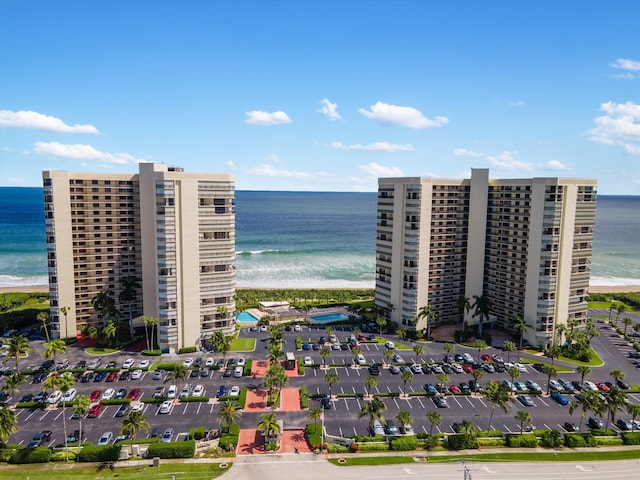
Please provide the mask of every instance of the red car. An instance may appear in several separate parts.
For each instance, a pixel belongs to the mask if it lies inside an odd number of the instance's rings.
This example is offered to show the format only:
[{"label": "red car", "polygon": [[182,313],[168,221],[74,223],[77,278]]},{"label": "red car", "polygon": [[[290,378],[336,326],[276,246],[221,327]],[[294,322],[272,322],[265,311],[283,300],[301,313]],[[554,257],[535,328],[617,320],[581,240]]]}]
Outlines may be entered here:
[{"label": "red car", "polygon": [[462,368],[465,373],[472,373],[473,371],[473,367],[469,364],[465,364],[467,363],[463,364],[462,363]]},{"label": "red car", "polygon": [[484,361],[490,362],[494,360],[493,359],[490,355],[486,354],[482,354],[481,357]]},{"label": "red car", "polygon": [[94,418],[98,416],[103,408],[103,404],[97,404],[92,406],[89,410],[88,414],[88,418]]},{"label": "red car", "polygon": [[127,398],[131,399],[133,401],[137,400],[140,396],[141,394],[141,390],[138,388],[133,388],[129,393],[127,396]]},{"label": "red car", "polygon": [[451,384],[449,387],[449,391],[454,394],[458,394],[461,392],[459,388],[459,387],[454,384]]},{"label": "red car", "polygon": [[117,379],[118,373],[119,372],[111,372],[107,375],[106,380],[106,382],[113,382]]},{"label": "red car", "polygon": [[608,387],[605,383],[599,382],[595,382],[595,384],[598,388],[600,390],[604,391],[608,391],[610,390],[609,385]]},{"label": "red car", "polygon": [[101,398],[102,392],[101,390],[96,390],[92,391],[89,398],[92,403],[97,401]]}]

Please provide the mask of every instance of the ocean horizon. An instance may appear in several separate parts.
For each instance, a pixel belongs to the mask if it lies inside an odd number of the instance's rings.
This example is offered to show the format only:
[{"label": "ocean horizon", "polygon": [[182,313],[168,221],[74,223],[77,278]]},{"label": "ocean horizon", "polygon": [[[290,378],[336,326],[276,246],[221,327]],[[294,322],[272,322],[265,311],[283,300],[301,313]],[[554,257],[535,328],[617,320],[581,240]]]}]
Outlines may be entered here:
[{"label": "ocean horizon", "polygon": [[[375,288],[375,266],[376,192],[310,192],[237,190],[236,195],[236,283],[238,288]],[[48,282],[42,187],[0,187],[0,288],[46,286]],[[640,285],[640,249],[637,242],[640,237],[640,196],[603,196],[598,196],[590,285],[595,286],[619,287]]]}]

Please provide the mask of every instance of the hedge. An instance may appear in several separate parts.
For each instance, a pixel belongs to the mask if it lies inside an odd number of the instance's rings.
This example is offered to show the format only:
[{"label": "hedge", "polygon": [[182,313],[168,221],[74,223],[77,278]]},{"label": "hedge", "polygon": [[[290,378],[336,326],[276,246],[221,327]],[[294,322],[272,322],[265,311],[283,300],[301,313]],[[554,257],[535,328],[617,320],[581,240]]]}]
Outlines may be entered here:
[{"label": "hedge", "polygon": [[130,404],[132,400],[128,398],[123,398],[121,399],[110,399],[100,400],[99,404],[106,405],[115,405]]},{"label": "hedge", "polygon": [[78,457],[78,461],[83,462],[93,462],[116,461],[118,460],[120,453],[120,445],[107,445],[101,446],[93,445],[89,445],[82,448]]},{"label": "hedge", "polygon": [[357,449],[359,452],[376,451],[388,451],[389,447],[387,443],[385,442],[383,443],[358,443]]},{"label": "hedge", "polygon": [[160,356],[162,355],[162,351],[160,349],[154,350],[148,350],[144,349],[146,350],[142,350],[141,354],[145,356]]},{"label": "hedge", "polygon": [[247,359],[243,368],[243,376],[251,376],[252,370],[252,359]]},{"label": "hedge", "polygon": [[301,386],[299,390],[300,402],[301,409],[305,410],[309,408],[309,397],[307,387],[303,385],[304,386]]},{"label": "hedge", "polygon": [[8,463],[17,464],[46,463],[50,461],[52,454],[52,450],[47,447],[38,447],[34,448],[25,448],[16,450],[11,456]]},{"label": "hedge", "polygon": [[163,398],[157,398],[147,397],[143,397],[143,398],[139,400],[143,403],[148,404],[161,403],[165,401],[165,399]]},{"label": "hedge", "polygon": [[135,439],[125,440],[118,442],[121,445],[144,444],[156,443],[161,441],[162,440],[158,437],[153,438]]},{"label": "hedge", "polygon": [[477,449],[479,445],[477,439],[472,437],[469,437],[463,434],[456,434],[450,435],[447,438],[449,448],[453,450],[472,449]]},{"label": "hedge", "polygon": [[198,427],[194,427],[190,429],[189,434],[189,439],[197,440],[201,440],[205,435],[206,428],[205,426],[202,426]]},{"label": "hedge", "polygon": [[209,397],[207,396],[190,396],[192,397],[181,398],[180,401],[182,403],[196,402],[200,402],[205,403],[209,401]]},{"label": "hedge", "polygon": [[36,408],[45,409],[49,403],[45,402],[35,402],[31,401],[33,402],[18,402],[15,406],[15,408]]},{"label": "hedge", "polygon": [[327,452],[330,453],[346,453],[350,452],[350,448],[343,445],[332,443],[330,443],[327,448]]},{"label": "hedge", "polygon": [[598,446],[595,437],[590,433],[564,433],[564,445],[569,448],[586,447],[593,447]]},{"label": "hedge", "polygon": [[219,443],[219,447],[224,450],[228,450],[230,446],[236,447],[238,444],[240,429],[239,424],[232,424],[228,433],[224,433],[220,435]]},{"label": "hedge", "polygon": [[621,435],[622,440],[625,445],[639,445],[640,443],[640,432],[622,432]]},{"label": "hedge", "polygon": [[[51,462],[55,462],[66,461],[66,455],[64,451],[57,451],[52,454],[50,460]],[[77,455],[77,451],[75,450],[69,450],[68,452],[68,456],[69,460],[74,461]]]},{"label": "hedge", "polygon": [[538,440],[535,434],[507,434],[505,436],[506,446],[512,448],[535,448],[538,444]]},{"label": "hedge", "polygon": [[300,363],[298,363],[298,375],[300,376],[304,376],[305,374],[305,368],[304,364]]},{"label": "hedge", "polygon": [[356,436],[352,438],[358,443],[378,442],[382,442],[386,441],[386,437],[383,435],[378,435],[374,436]]},{"label": "hedge", "polygon": [[322,440],[321,436],[321,432],[322,426],[319,424],[308,424],[305,428],[305,438],[308,444],[312,446],[312,448],[320,448],[321,440]]},{"label": "hedge", "polygon": [[96,373],[105,373],[120,372],[121,369],[119,368],[97,368],[93,371]]},{"label": "hedge", "polygon": [[616,446],[623,445],[624,443],[623,439],[619,437],[596,437],[596,442],[598,446]]},{"label": "hedge", "polygon": [[197,350],[196,346],[190,346],[188,347],[182,347],[178,350],[178,354],[184,354],[191,353],[195,353]]},{"label": "hedge", "polygon": [[187,441],[164,443],[158,443],[150,444],[147,451],[147,455],[149,458],[158,457],[166,459],[171,458],[192,458],[195,454],[196,444],[195,440],[187,440]]},{"label": "hedge", "polygon": [[174,371],[177,365],[181,365],[183,363],[179,362],[159,362],[153,364],[151,370],[154,371],[161,370],[170,371]]},{"label": "hedge", "polygon": [[414,436],[408,436],[406,437],[400,437],[392,438],[390,442],[390,449],[394,451],[409,451],[416,450],[420,445],[419,440]]},{"label": "hedge", "polygon": [[242,387],[239,395],[237,404],[237,408],[242,409],[244,409],[246,405],[246,401],[248,388],[246,387]]}]

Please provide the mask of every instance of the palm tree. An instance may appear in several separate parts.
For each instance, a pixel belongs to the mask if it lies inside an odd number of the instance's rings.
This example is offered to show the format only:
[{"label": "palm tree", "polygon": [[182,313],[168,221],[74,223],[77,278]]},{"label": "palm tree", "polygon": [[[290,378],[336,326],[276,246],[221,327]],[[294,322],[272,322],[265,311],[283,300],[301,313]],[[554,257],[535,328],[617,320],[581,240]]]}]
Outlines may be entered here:
[{"label": "palm tree", "polygon": [[374,376],[370,375],[366,377],[364,382],[367,389],[367,396],[371,396],[371,389],[376,388],[378,383],[377,378]]},{"label": "palm tree", "polygon": [[508,340],[504,342],[503,346],[503,350],[507,352],[507,362],[510,363],[510,356],[511,352],[515,352],[517,349],[515,342]]},{"label": "palm tree", "polygon": [[119,295],[118,299],[121,304],[128,304],[128,319],[130,335],[133,339],[133,304],[137,298],[137,290],[141,288],[141,285],[139,279],[133,276],[128,276],[119,278],[119,282],[122,287],[122,289]]},{"label": "palm tree", "polygon": [[584,381],[585,376],[590,374],[591,370],[592,369],[588,366],[584,365],[581,365],[576,368],[577,372],[581,374],[581,384],[585,382]]},{"label": "palm tree", "polygon": [[438,385],[441,386],[445,386],[450,380],[450,378],[446,373],[442,372],[437,375]]},{"label": "palm tree", "polygon": [[53,358],[54,363],[57,353],[66,353],[67,349],[66,350],[66,345],[64,341],[60,339],[51,340],[45,343],[45,350],[43,351],[43,355],[46,359]]},{"label": "palm tree", "polygon": [[383,418],[382,413],[386,410],[386,406],[382,400],[376,397],[371,400],[363,403],[362,407],[358,413],[358,419],[365,417],[369,417],[369,424],[372,425],[375,419],[382,420]]},{"label": "palm tree", "polygon": [[478,382],[482,379],[484,374],[483,374],[482,370],[478,369],[474,369],[472,372],[472,375],[474,379],[475,383],[475,388],[477,391],[478,387]]},{"label": "palm tree", "polygon": [[278,423],[277,417],[275,411],[270,413],[263,413],[259,415],[261,419],[258,423],[256,428],[262,431],[265,437],[266,443],[275,443],[280,432],[280,426]]},{"label": "palm tree", "polygon": [[399,329],[395,332],[402,341],[405,337],[406,339],[407,332],[405,329]]},{"label": "palm tree", "polygon": [[556,328],[555,343],[556,345],[560,345],[561,346],[564,342],[562,341],[567,332],[567,328],[566,324],[559,324]]},{"label": "palm tree", "polygon": [[242,415],[242,409],[239,409],[234,402],[226,400],[228,401],[223,401],[220,405],[220,409],[217,415],[223,427],[223,431],[229,432],[231,427],[235,423],[236,419],[239,419]]},{"label": "palm tree", "polygon": [[462,330],[464,330],[465,324],[465,315],[468,314],[471,309],[470,299],[464,295],[461,295],[457,301],[458,313],[460,314],[462,322]]},{"label": "palm tree", "polygon": [[623,410],[627,407],[626,393],[619,389],[614,387],[610,390],[606,399],[606,403],[608,412],[607,419],[607,423],[605,429],[608,429],[609,419],[611,420],[611,424],[615,422],[616,413]]},{"label": "palm tree", "polygon": [[147,420],[144,412],[140,411],[130,411],[127,416],[123,419],[121,428],[119,434],[127,433],[128,432],[131,436],[134,440],[136,436],[139,431],[149,432],[151,426]]},{"label": "palm tree", "polygon": [[322,359],[324,366],[326,363],[326,359],[330,356],[331,352],[329,349],[322,347],[319,351],[319,353]]},{"label": "palm tree", "polygon": [[526,410],[520,410],[516,413],[515,418],[520,424],[520,434],[522,434],[524,430],[524,425],[525,423],[530,424],[532,421],[532,415]]},{"label": "palm tree", "polygon": [[444,349],[446,353],[446,363],[449,363],[450,357],[453,352],[455,349],[455,344],[451,343],[445,343],[444,348]]},{"label": "palm tree", "polygon": [[478,352],[477,363],[480,364],[481,362],[481,351],[485,350],[489,348],[488,344],[482,339],[477,339],[476,341],[475,339],[473,346]]},{"label": "palm tree", "polygon": [[324,381],[328,383],[329,385],[329,398],[331,398],[332,394],[332,387],[337,384],[338,384],[339,380],[339,378],[338,374],[334,371],[328,371],[324,376]]},{"label": "palm tree", "polygon": [[511,379],[512,385],[516,378],[520,378],[520,371],[515,367],[510,367],[507,371],[508,374]]},{"label": "palm tree", "polygon": [[618,323],[621,314],[627,311],[628,311],[628,307],[625,303],[619,302],[618,304],[617,302],[615,309],[617,313],[615,321],[617,327],[617,321]]},{"label": "palm tree", "polygon": [[107,317],[118,317],[119,313],[115,306],[115,302],[113,298],[113,292],[110,290],[103,290],[94,296],[91,301],[93,307],[103,323]]},{"label": "palm tree", "polygon": [[413,420],[412,416],[410,412],[404,410],[400,410],[396,416],[396,419],[401,427],[404,427],[412,424]]},{"label": "palm tree", "polygon": [[216,352],[222,353],[223,357],[223,362],[226,358],[226,355],[231,349],[232,338],[224,335],[223,332],[218,330],[213,333],[210,339],[211,343],[214,347]]},{"label": "palm tree", "polygon": [[317,425],[317,420],[321,418],[322,413],[322,409],[318,407],[312,407],[308,412],[307,417],[314,422],[314,425]]},{"label": "palm tree", "polygon": [[416,360],[417,360],[416,363],[420,363],[420,361],[419,356],[423,353],[424,349],[424,347],[423,346],[419,344],[415,344],[413,347],[413,350],[417,357]]},{"label": "palm tree", "polygon": [[427,412],[427,419],[429,420],[430,424],[430,429],[429,434],[432,435],[434,426],[438,427],[441,423],[441,415],[437,412],[434,410],[430,410],[432,411]]},{"label": "palm tree", "polygon": [[189,373],[188,369],[181,363],[176,363],[173,370],[173,375],[167,375],[164,382],[166,383],[169,381],[174,381],[178,390],[181,390],[182,385],[187,377]]},{"label": "palm tree", "polygon": [[519,344],[520,348],[522,348],[524,336],[525,331],[532,328],[527,322],[523,316],[516,316],[512,327],[515,331],[519,333]]},{"label": "palm tree", "polygon": [[482,333],[483,319],[489,320],[490,316],[491,307],[489,299],[486,295],[483,294],[479,296],[477,295],[472,296],[475,299],[472,307],[475,310],[471,317],[478,317],[479,321],[478,326],[478,336],[482,337]]},{"label": "palm tree", "polygon": [[104,335],[107,340],[108,344],[111,345],[113,340],[116,338],[117,332],[117,326],[115,321],[110,319],[102,330],[102,334]]},{"label": "palm tree", "polygon": [[[68,307],[64,306],[62,306],[61,308],[60,306],[60,311],[63,315],[65,319],[65,338],[69,337],[68,336],[68,315],[69,311]],[[47,335],[47,340],[49,340],[48,336]],[[46,325],[45,327],[45,333],[46,331]]]},{"label": "palm tree", "polygon": [[387,324],[387,320],[382,316],[378,316],[376,319],[375,323],[378,325],[379,329],[379,334],[382,335],[383,329],[386,325]]},{"label": "palm tree", "polygon": [[[69,372],[65,372],[58,376],[55,376],[56,379],[54,383],[58,390],[64,395],[74,386],[76,380],[74,376]],[[66,461],[68,461],[67,437],[66,416],[66,410],[67,402],[62,402],[62,407],[63,429],[65,441],[65,451]]]},{"label": "palm tree", "polygon": [[403,396],[407,397],[406,391],[406,387],[407,383],[411,383],[413,381],[414,377],[413,373],[408,369],[407,369],[401,372],[401,378],[403,381]]},{"label": "palm tree", "polygon": [[33,350],[29,345],[29,340],[25,337],[21,335],[10,338],[8,343],[9,347],[7,351],[7,357],[15,357],[16,371],[19,372],[19,358],[26,355]]},{"label": "palm tree", "polygon": [[39,313],[38,312],[37,317],[38,321],[42,322],[45,333],[45,335],[47,339],[48,342],[50,339],[49,333],[47,327],[47,323],[50,317],[49,313],[44,311]]},{"label": "palm tree", "polygon": [[579,428],[580,430],[582,427],[582,423],[587,414],[587,411],[591,411],[598,415],[602,415],[606,408],[598,393],[591,390],[584,390],[579,397],[575,397],[569,406],[569,412],[571,416],[579,407],[581,410],[581,418]]},{"label": "palm tree", "polygon": [[87,413],[90,407],[91,403],[90,398],[86,395],[79,395],[76,399],[73,405],[73,409],[74,413],[78,415],[79,419],[79,425],[81,434],[78,443],[78,455],[79,455],[82,444],[83,431],[82,426],[82,420]]},{"label": "palm tree", "polygon": [[383,351],[383,355],[387,364],[389,364],[391,359],[394,355],[394,351],[390,349],[386,349]]},{"label": "palm tree", "polygon": [[359,347],[353,347],[351,350],[351,352],[356,358],[357,361],[357,356],[361,354],[362,353],[362,349]]},{"label": "palm tree", "polygon": [[633,324],[633,322],[631,318],[627,317],[624,317],[622,321],[624,325],[624,336],[626,336],[628,327],[632,326]]},{"label": "palm tree", "polygon": [[[159,324],[159,319],[155,317],[147,316],[142,316],[142,320],[145,326],[145,332],[147,343],[147,350],[153,350],[155,346],[153,339],[153,334],[155,327]],[[148,330],[151,326],[151,335],[149,339],[149,332]]]},{"label": "palm tree", "polygon": [[610,372],[610,376],[617,382],[624,380],[625,376],[624,372],[621,371],[617,369],[615,369]]},{"label": "palm tree", "polygon": [[547,383],[547,390],[546,394],[549,395],[550,393],[550,381],[553,376],[554,378],[558,376],[558,372],[557,368],[551,365],[544,365],[542,369],[543,373],[547,374],[548,378]]},{"label": "palm tree", "polygon": [[5,382],[2,390],[13,395],[19,392],[18,386],[27,382],[27,378],[19,372],[15,372],[5,377]]},{"label": "palm tree", "polygon": [[551,359],[551,364],[553,367],[554,363],[554,360],[559,357],[561,356],[562,352],[560,347],[556,345],[549,347],[546,351],[546,356]]},{"label": "palm tree", "polygon": [[632,431],[634,430],[635,426],[635,419],[640,416],[640,404],[629,403],[627,407],[627,411],[631,416]]},{"label": "palm tree", "polygon": [[427,334],[427,340],[431,340],[430,329],[432,320],[433,322],[437,317],[437,315],[430,305],[426,305],[421,307],[418,313],[417,317],[419,320],[424,319],[426,320]]},{"label": "palm tree", "polygon": [[10,436],[18,431],[18,418],[15,413],[15,412],[6,408],[0,408],[0,441],[6,442]]},{"label": "palm tree", "polygon": [[506,386],[504,384],[491,382],[487,386],[485,390],[485,398],[492,406],[491,414],[490,414],[488,426],[488,430],[491,430],[491,421],[496,408],[500,407],[505,413],[509,413],[509,402],[511,395],[511,390]]},{"label": "palm tree", "polygon": [[268,347],[268,360],[270,365],[276,364],[286,355],[281,349],[279,344],[275,344]]},{"label": "palm tree", "polygon": [[97,339],[99,335],[99,331],[95,325],[87,325],[85,329],[85,332],[88,337],[93,340]]}]

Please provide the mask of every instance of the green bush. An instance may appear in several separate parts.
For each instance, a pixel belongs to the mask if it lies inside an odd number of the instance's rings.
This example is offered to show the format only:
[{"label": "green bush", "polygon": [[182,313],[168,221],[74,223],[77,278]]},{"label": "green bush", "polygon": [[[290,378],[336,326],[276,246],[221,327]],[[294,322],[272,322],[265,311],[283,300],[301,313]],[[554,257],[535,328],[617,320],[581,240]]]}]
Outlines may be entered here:
[{"label": "green bush", "polygon": [[264,446],[266,452],[267,451],[275,451],[279,450],[279,445],[276,443],[270,443]]},{"label": "green bush", "polygon": [[508,434],[505,436],[506,446],[512,448],[533,448],[538,446],[538,440],[535,434]]},{"label": "green bush", "polygon": [[550,429],[552,430],[547,430],[542,433],[540,440],[540,444],[545,448],[556,448],[562,445],[562,436],[559,431],[554,429]]},{"label": "green bush", "polygon": [[626,445],[639,445],[640,443],[640,432],[622,432],[621,435],[622,440],[625,446]]},{"label": "green bush", "polygon": [[140,399],[141,402],[146,404],[161,403],[164,401],[164,398],[158,398],[146,397],[142,397],[144,398]]},{"label": "green bush", "polygon": [[443,438],[442,434],[435,434],[431,435],[427,435],[423,440],[422,438],[423,446],[424,448],[428,450],[434,448],[440,444],[440,440]]},{"label": "green bush", "polygon": [[619,437],[597,437],[595,438],[597,446],[616,446],[623,445],[624,443],[623,439]]},{"label": "green bush", "polygon": [[46,463],[50,461],[52,454],[52,450],[47,447],[37,447],[35,448],[26,448],[15,450],[9,459],[9,463],[17,464]]},{"label": "green bush", "polygon": [[504,447],[505,445],[505,440],[502,438],[496,438],[490,437],[492,438],[481,438],[477,439],[478,445],[480,447]]},{"label": "green bush", "polygon": [[389,449],[389,445],[385,442],[383,443],[358,443],[358,450],[359,452],[376,451],[388,451]]},{"label": "green bush", "polygon": [[116,461],[118,460],[120,452],[120,445],[107,445],[101,446],[93,445],[89,445],[82,448],[78,457],[78,461],[83,462],[93,462]]},{"label": "green bush", "polygon": [[93,371],[96,373],[103,373],[120,372],[120,369],[118,368],[97,368]]},{"label": "green bush", "polygon": [[154,350],[145,350],[147,349],[141,351],[142,355],[147,356],[160,356],[162,355],[162,351],[160,349]]},{"label": "green bush", "polygon": [[590,433],[566,433],[564,436],[564,445],[569,448],[586,447],[593,447],[598,446],[595,437]]},{"label": "green bush", "polygon": [[420,446],[420,442],[416,437],[412,436],[408,436],[406,437],[400,437],[392,438],[390,442],[390,446],[391,450],[396,451],[409,451],[416,450]]},{"label": "green bush", "polygon": [[170,371],[174,371],[177,365],[181,365],[183,363],[179,362],[159,362],[154,364],[153,363],[151,370],[155,371],[160,370]]},{"label": "green bush", "polygon": [[355,436],[354,439],[357,443],[380,442],[382,442],[386,441],[386,437],[383,435],[377,435],[375,436]]},{"label": "green bush", "polygon": [[[59,451],[53,453],[50,460],[51,462],[55,462],[66,461],[66,455],[64,451]],[[68,453],[68,457],[70,461],[74,461],[77,455],[77,451],[75,450],[69,450]]]},{"label": "green bush", "polygon": [[158,437],[154,437],[156,438],[151,438],[135,439],[125,440],[118,442],[121,445],[142,444],[156,443],[161,441],[162,440]]},{"label": "green bush", "polygon": [[617,434],[614,430],[608,429],[592,429],[591,431],[592,435],[597,436],[617,436]]},{"label": "green bush", "polygon": [[22,445],[12,444],[5,444],[0,442],[0,462],[8,462],[15,450],[26,448]]},{"label": "green bush", "polygon": [[476,438],[471,437],[461,434],[455,434],[447,436],[448,447],[453,450],[472,449],[478,449],[478,442]]},{"label": "green bush", "polygon": [[303,376],[304,376],[305,372],[305,367],[303,363],[298,362],[298,375]]},{"label": "green bush", "polygon": [[350,448],[343,445],[332,443],[330,443],[327,448],[328,453],[346,453],[350,452]]},{"label": "green bush", "polygon": [[503,431],[502,433],[500,430],[491,430],[487,431],[479,431],[478,433],[478,437],[484,437],[482,438],[493,437],[500,437],[500,439],[503,435]]},{"label": "green bush", "polygon": [[15,408],[35,408],[44,409],[49,405],[45,402],[18,402],[15,406]]},{"label": "green bush", "polygon": [[180,401],[181,403],[198,402],[204,403],[208,402],[210,398],[207,396],[190,396],[192,397],[181,398]]},{"label": "green bush", "polygon": [[116,405],[129,404],[131,403],[131,399],[127,398],[124,398],[120,399],[116,399],[100,400],[99,404],[106,405]]},{"label": "green bush", "polygon": [[178,354],[182,354],[195,353],[197,350],[196,346],[191,346],[187,347],[182,347],[178,350]]},{"label": "green bush", "polygon": [[221,449],[227,451],[230,446],[237,447],[239,438],[240,428],[238,424],[233,424],[230,429],[228,433],[222,433],[219,440],[219,445]]},{"label": "green bush", "polygon": [[237,404],[237,408],[242,409],[244,409],[246,405],[246,400],[248,388],[246,387],[242,387],[240,391],[240,395],[239,395]]},{"label": "green bush", "polygon": [[197,440],[201,440],[203,437],[204,439],[206,427],[202,426],[198,427],[194,427],[190,429],[189,434],[189,439]]},{"label": "green bush", "polygon": [[312,446],[313,449],[320,448],[322,439],[321,436],[322,426],[319,424],[312,424],[307,425],[305,429],[305,438],[308,444]]},{"label": "green bush", "polygon": [[247,359],[243,368],[243,376],[251,376],[252,368],[252,363],[253,363],[252,359]]},{"label": "green bush", "polygon": [[170,458],[192,458],[195,453],[196,444],[195,440],[186,440],[188,441],[165,443],[158,443],[150,444],[147,451],[147,456],[151,458],[158,457],[167,459]]},{"label": "green bush", "polygon": [[309,397],[307,387],[303,385],[303,386],[300,387],[299,392],[300,399],[301,409],[305,410],[309,408]]}]

